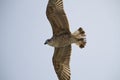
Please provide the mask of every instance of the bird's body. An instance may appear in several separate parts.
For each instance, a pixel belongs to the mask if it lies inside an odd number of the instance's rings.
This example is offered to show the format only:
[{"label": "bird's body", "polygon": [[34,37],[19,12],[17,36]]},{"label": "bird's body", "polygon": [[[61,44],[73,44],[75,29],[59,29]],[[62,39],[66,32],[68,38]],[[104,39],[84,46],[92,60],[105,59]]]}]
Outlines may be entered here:
[{"label": "bird's body", "polygon": [[71,43],[76,43],[78,41],[76,40],[78,39],[74,38],[75,37],[69,34],[64,34],[62,35],[56,36],[51,38],[51,42],[47,44],[51,45],[49,46],[58,47],[63,47],[73,44]]},{"label": "bird's body", "polygon": [[81,28],[80,28],[76,31],[73,33],[70,32],[69,27],[68,21],[65,13],[63,7],[63,1],[61,0],[49,0],[47,7],[46,14],[49,21],[52,27],[53,33],[53,37],[50,39],[46,40],[45,44],[47,44],[54,47],[54,54],[52,59],[53,61],[54,68],[59,80],[70,80],[70,74],[71,76],[69,62],[70,61],[71,49],[71,45],[72,43],[76,43],[80,48],[83,48],[84,47],[86,43],[85,38],[85,33],[83,29]]}]

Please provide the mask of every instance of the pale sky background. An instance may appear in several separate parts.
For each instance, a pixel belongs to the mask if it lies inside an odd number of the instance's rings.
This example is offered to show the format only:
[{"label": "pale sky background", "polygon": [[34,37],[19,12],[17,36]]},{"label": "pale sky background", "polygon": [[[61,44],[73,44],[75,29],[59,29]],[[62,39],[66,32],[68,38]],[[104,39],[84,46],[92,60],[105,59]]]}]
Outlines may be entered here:
[{"label": "pale sky background", "polygon": [[[57,80],[57,77],[54,71],[52,63],[52,57],[54,50],[52,47],[44,45],[45,40],[51,37],[52,36],[52,32],[51,27],[46,17],[45,13],[48,0],[0,0],[0,80]],[[120,0],[64,0],[64,7],[69,21],[70,27],[71,32],[73,32],[79,28],[81,26],[83,27],[86,32],[87,36],[87,45],[84,49],[80,49],[77,45],[73,45],[72,49],[72,53],[70,65],[71,65],[72,79],[70,80],[120,80]]]}]

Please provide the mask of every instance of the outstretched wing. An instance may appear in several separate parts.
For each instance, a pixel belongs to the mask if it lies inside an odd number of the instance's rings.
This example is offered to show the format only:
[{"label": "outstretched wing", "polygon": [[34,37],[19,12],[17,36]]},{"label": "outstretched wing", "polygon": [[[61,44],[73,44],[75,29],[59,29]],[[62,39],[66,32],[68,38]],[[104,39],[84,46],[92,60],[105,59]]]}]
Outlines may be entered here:
[{"label": "outstretched wing", "polygon": [[55,48],[53,59],[53,63],[55,71],[59,79],[60,80],[70,80],[70,75],[71,75],[70,71],[69,60],[70,62],[71,49],[71,45],[68,46],[59,48]]},{"label": "outstretched wing", "polygon": [[53,36],[62,34],[66,33],[70,34],[68,21],[65,13],[63,7],[63,1],[61,0],[49,0],[47,7],[46,14],[49,21],[52,27],[53,32]]}]

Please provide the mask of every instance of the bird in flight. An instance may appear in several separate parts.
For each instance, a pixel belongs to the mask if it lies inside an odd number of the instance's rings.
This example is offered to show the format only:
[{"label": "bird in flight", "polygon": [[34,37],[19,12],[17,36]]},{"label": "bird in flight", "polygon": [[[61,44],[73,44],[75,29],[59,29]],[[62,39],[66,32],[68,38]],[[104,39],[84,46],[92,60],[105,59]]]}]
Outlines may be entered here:
[{"label": "bird in flight", "polygon": [[80,28],[76,31],[73,33],[70,32],[69,27],[68,21],[66,15],[64,11],[63,4],[63,0],[49,0],[48,3],[47,7],[46,12],[47,17],[50,23],[52,28],[53,34],[52,38],[46,40],[44,44],[48,44],[49,46],[53,46],[54,48],[54,54],[52,59],[54,68],[55,71],[59,80],[70,80],[71,73],[70,72],[70,65],[69,65],[71,53],[71,44],[73,43],[77,44],[80,48],[84,48],[85,44],[86,44],[85,31],[81,28]]}]

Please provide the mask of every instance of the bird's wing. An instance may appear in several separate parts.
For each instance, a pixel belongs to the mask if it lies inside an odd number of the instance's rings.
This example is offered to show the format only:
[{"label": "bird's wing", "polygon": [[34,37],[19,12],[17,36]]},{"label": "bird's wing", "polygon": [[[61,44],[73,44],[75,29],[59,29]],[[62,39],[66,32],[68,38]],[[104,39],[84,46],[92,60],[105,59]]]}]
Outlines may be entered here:
[{"label": "bird's wing", "polygon": [[63,7],[63,1],[61,0],[49,0],[47,7],[46,14],[49,21],[52,27],[53,32],[53,36],[62,34],[66,33],[70,34],[68,21],[65,13]]},{"label": "bird's wing", "polygon": [[60,80],[70,80],[70,75],[71,75],[70,71],[69,60],[70,62],[71,49],[71,45],[68,46],[59,48],[55,48],[53,59],[53,63],[55,71],[59,79]]}]

